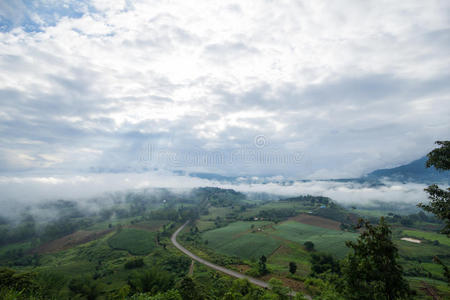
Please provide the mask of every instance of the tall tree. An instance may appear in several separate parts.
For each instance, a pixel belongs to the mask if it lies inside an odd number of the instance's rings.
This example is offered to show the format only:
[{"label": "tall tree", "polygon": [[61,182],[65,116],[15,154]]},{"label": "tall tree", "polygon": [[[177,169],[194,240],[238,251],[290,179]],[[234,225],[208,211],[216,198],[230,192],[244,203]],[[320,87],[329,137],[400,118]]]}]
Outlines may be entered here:
[{"label": "tall tree", "polygon": [[358,228],[364,227],[364,231],[360,236],[356,242],[349,241],[345,244],[353,250],[347,257],[344,263],[343,271],[345,286],[345,290],[348,299],[369,300],[377,300],[408,299],[410,291],[407,281],[402,277],[402,269],[397,261],[398,255],[398,250],[392,241],[391,236],[391,230],[383,218],[381,218],[379,225],[371,225],[368,221],[360,220]]},{"label": "tall tree", "polygon": [[[418,206],[427,211],[432,213],[445,222],[445,226],[442,232],[448,236],[450,235],[450,188],[440,189],[438,185],[434,184],[425,189],[429,195],[430,202],[427,204],[419,203]],[[429,167],[434,166],[437,170],[444,171],[450,170],[450,141],[437,141],[436,144],[440,146],[427,154],[428,159],[425,166]]]},{"label": "tall tree", "polygon": [[259,273],[261,276],[267,274],[268,272],[266,264],[267,258],[263,255],[259,258],[258,268]]},{"label": "tall tree", "polygon": [[[434,184],[425,189],[429,195],[430,202],[426,205],[420,202],[418,206],[427,211],[432,213],[445,222],[445,226],[442,231],[448,238],[450,235],[450,188],[440,189],[438,185]],[[427,154],[428,159],[425,166],[429,167],[434,166],[437,170],[444,171],[450,170],[450,141],[437,141],[436,144],[440,146]],[[450,270],[436,255],[433,260],[442,266],[444,271],[444,275],[446,278],[449,285],[450,285]]]}]

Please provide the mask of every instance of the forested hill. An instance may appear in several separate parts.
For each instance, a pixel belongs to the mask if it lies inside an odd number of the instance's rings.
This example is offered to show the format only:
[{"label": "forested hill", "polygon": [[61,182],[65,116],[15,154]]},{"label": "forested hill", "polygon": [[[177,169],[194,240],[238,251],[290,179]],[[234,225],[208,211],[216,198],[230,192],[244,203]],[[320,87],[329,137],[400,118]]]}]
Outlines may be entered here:
[{"label": "forested hill", "polygon": [[450,178],[450,172],[446,171],[438,171],[433,167],[427,168],[425,164],[427,160],[427,157],[423,157],[408,164],[393,168],[376,170],[370,173],[364,178],[371,179],[378,179],[387,177],[392,180],[405,182],[410,181],[430,184],[431,183],[448,183]]}]

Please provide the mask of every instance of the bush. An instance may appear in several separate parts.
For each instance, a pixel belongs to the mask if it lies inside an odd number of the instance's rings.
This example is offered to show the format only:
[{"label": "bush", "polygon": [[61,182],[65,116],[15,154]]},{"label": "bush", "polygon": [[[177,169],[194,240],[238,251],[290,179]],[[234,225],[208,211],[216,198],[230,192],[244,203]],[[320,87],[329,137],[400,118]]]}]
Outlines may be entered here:
[{"label": "bush", "polygon": [[142,258],[138,258],[140,259],[136,259],[126,262],[124,266],[126,270],[127,269],[131,269],[138,268],[144,266],[144,262]]}]

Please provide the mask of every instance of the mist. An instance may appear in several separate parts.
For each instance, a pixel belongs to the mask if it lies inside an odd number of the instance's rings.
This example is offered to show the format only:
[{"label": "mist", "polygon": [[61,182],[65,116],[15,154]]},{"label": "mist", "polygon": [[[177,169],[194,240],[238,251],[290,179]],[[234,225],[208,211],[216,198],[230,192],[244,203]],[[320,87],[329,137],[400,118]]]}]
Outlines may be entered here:
[{"label": "mist", "polygon": [[[417,203],[427,201],[424,184],[384,181],[376,185],[365,183],[330,181],[294,181],[287,184],[278,182],[256,183],[230,183],[160,172],[148,173],[92,174],[71,176],[67,175],[43,177],[32,176],[24,177],[0,177],[0,187],[2,194],[0,201],[0,215],[10,220],[14,219],[26,212],[35,216],[41,220],[50,220],[61,213],[55,213],[55,208],[46,204],[59,200],[70,201],[76,204],[76,209],[85,214],[95,214],[116,204],[123,202],[128,193],[134,193],[155,197],[181,197],[193,188],[211,186],[236,190],[247,194],[249,199],[257,199],[257,195],[263,193],[272,199],[302,195],[325,196],[331,198],[340,205],[382,209],[406,209],[413,211]],[[161,193],[166,190],[166,194]]]}]

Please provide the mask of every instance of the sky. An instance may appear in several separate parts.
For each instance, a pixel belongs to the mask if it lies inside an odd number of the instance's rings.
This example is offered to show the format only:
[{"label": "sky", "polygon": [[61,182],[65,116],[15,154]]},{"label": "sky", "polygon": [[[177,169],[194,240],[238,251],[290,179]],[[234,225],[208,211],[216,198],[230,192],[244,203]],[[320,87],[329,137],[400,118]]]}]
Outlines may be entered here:
[{"label": "sky", "polygon": [[[444,1],[170,1],[96,1],[44,0],[40,1],[0,0],[0,186],[16,195],[23,186],[41,185],[36,189],[30,188],[26,197],[32,197],[37,190],[55,193],[61,185],[82,188],[84,184],[121,187],[139,187],[142,182],[181,184],[164,177],[174,171],[215,173],[233,176],[283,176],[291,178],[316,179],[358,177],[376,169],[397,166],[422,157],[432,149],[436,140],[449,140],[450,129],[450,1]],[[200,185],[206,183],[196,181],[185,185]]]}]

